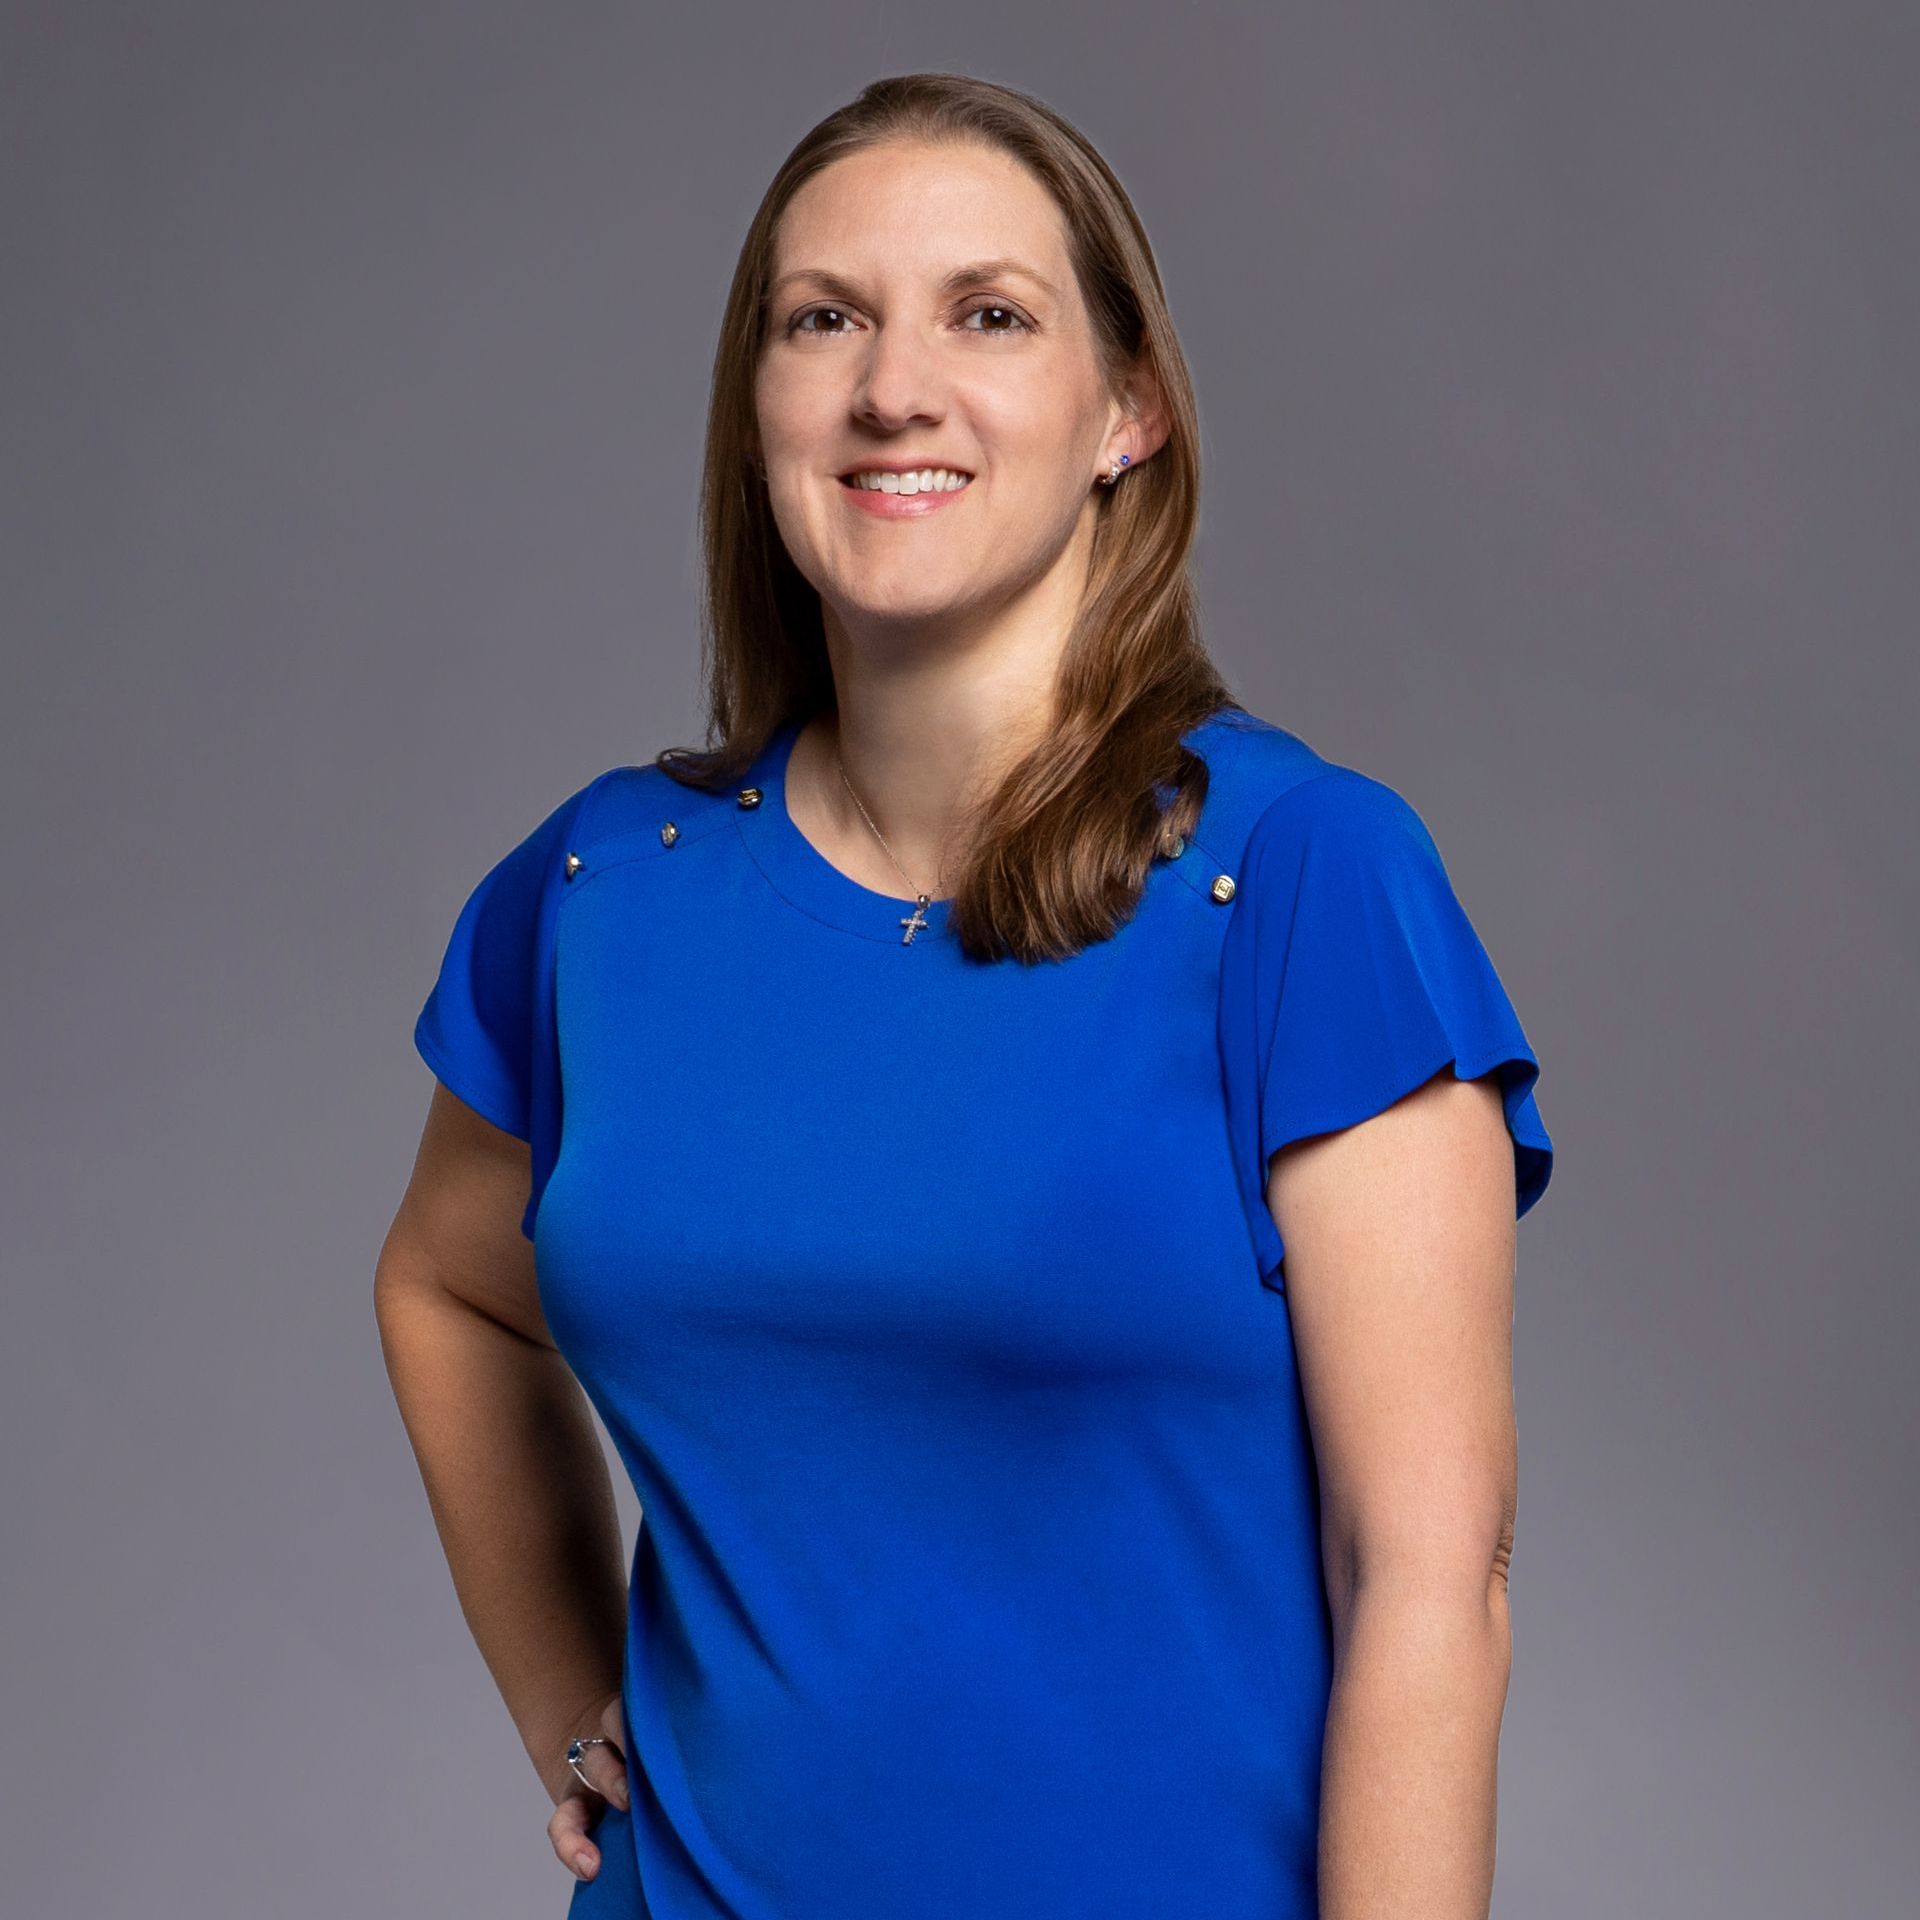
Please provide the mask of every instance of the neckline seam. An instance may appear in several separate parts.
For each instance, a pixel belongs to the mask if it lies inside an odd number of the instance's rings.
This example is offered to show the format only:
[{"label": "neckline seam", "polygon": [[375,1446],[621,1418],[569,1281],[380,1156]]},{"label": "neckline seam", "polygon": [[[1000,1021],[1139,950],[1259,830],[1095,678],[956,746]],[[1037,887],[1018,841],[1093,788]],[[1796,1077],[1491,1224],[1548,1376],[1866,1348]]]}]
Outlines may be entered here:
[{"label": "neckline seam", "polygon": [[931,921],[921,929],[913,943],[877,931],[851,925],[848,920],[836,917],[796,895],[754,844],[745,816],[749,810],[736,808],[734,823],[744,852],[769,889],[791,909],[818,925],[877,945],[909,947],[930,934],[944,940],[949,936],[944,922],[936,926]]},{"label": "neckline seam", "polygon": [[[906,905],[911,909],[918,909],[918,896],[895,896],[867,886],[836,866],[800,828],[794,819],[787,799],[791,759],[804,723],[790,723],[787,728],[785,745],[776,755],[774,766],[779,788],[775,797],[783,823],[788,832],[819,864],[847,886],[888,906]],[[931,900],[926,904],[946,908],[947,899]]]},{"label": "neckline seam", "polygon": [[[749,808],[734,804],[735,823],[748,854],[768,885],[786,902],[814,922],[875,944],[906,947],[927,942],[952,941],[949,926],[951,897],[929,900],[923,909],[913,896],[896,896],[865,885],[840,868],[801,830],[788,805],[790,764],[806,719],[789,720],[778,729],[744,783],[760,787],[759,802]],[[903,937],[902,924],[919,912],[924,917],[911,942]]]}]

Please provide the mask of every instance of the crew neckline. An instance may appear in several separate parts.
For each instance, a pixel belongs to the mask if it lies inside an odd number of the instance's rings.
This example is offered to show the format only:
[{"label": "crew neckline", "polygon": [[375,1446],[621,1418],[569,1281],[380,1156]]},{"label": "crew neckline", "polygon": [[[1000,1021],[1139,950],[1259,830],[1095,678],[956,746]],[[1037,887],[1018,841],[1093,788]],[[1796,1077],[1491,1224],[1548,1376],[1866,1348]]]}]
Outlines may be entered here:
[{"label": "crew neckline", "polygon": [[[775,891],[809,917],[873,942],[897,948],[907,955],[926,945],[950,945],[950,898],[931,900],[923,910],[924,924],[908,943],[901,923],[913,912],[914,899],[868,888],[834,865],[799,828],[788,809],[787,776],[792,752],[809,715],[783,723],[773,733],[741,785],[759,789],[759,803],[734,806],[736,825],[751,857]],[[1196,724],[1183,737],[1189,745],[1202,752],[1218,730],[1235,724],[1235,716],[1252,719],[1236,702],[1229,701]],[[1191,880],[1210,857],[1191,839],[1172,865],[1191,870]]]},{"label": "crew neckline", "polygon": [[789,761],[805,719],[788,720],[772,735],[748,782],[761,790],[759,804],[734,808],[737,825],[755,862],[778,892],[810,916],[872,941],[897,947],[905,954],[947,937],[950,898],[933,899],[921,910],[924,923],[908,942],[902,922],[914,912],[914,898],[870,889],[834,865],[800,829],[792,818],[787,799]]}]

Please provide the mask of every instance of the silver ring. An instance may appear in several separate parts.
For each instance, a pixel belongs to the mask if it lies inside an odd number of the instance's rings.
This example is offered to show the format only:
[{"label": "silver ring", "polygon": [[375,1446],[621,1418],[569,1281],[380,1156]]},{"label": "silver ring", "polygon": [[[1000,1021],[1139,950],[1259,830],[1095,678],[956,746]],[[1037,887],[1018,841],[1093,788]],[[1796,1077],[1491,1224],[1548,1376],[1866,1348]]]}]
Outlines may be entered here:
[{"label": "silver ring", "polygon": [[566,1751],[566,1760],[576,1775],[589,1790],[598,1794],[599,1790],[581,1768],[579,1761],[587,1747],[611,1743],[604,1736],[592,1736],[584,1739],[577,1738],[570,1741]]}]

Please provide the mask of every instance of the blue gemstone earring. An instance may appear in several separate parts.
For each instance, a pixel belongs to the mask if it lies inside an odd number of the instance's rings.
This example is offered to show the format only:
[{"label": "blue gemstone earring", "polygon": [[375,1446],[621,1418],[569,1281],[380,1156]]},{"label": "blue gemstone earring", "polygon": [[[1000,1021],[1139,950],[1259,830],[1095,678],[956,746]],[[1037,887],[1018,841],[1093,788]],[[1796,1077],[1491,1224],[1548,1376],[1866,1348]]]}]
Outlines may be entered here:
[{"label": "blue gemstone earring", "polygon": [[1122,453],[1113,464],[1101,483],[1110,487],[1116,484],[1122,470],[1130,464],[1130,456]]}]

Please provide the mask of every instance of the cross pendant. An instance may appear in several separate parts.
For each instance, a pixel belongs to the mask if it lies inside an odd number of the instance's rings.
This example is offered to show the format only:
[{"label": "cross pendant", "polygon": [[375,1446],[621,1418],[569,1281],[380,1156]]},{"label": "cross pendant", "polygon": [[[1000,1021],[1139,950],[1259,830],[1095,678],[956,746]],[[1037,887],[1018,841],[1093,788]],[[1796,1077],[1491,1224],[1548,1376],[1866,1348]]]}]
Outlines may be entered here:
[{"label": "cross pendant", "polygon": [[903,936],[903,944],[911,944],[915,933],[930,923],[921,911],[928,901],[928,896],[922,895],[917,898],[912,915],[901,919],[899,923],[906,930]]}]

